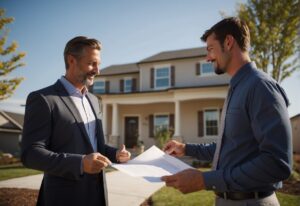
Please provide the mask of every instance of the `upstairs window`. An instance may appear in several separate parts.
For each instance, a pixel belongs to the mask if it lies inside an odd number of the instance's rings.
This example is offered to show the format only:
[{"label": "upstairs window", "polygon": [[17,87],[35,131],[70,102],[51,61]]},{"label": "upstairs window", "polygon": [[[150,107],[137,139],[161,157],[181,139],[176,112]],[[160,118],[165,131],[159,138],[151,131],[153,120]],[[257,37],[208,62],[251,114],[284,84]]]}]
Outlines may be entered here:
[{"label": "upstairs window", "polygon": [[204,76],[213,75],[215,73],[214,70],[213,64],[209,62],[199,62],[201,63],[197,63],[196,66],[196,75],[200,76]]},{"label": "upstairs window", "polygon": [[93,87],[93,91],[94,93],[103,94],[106,92],[105,87],[105,81],[101,80],[103,81],[95,81]]},{"label": "upstairs window", "polygon": [[160,68],[157,68],[155,71],[155,88],[166,88],[170,87],[170,68],[168,67],[164,67]]},{"label": "upstairs window", "polygon": [[127,92],[132,92],[133,85],[132,84],[132,79],[125,79],[124,82],[124,90],[125,94]]},{"label": "upstairs window", "polygon": [[203,75],[209,75],[214,74],[214,70],[213,65],[212,63],[201,63],[201,69],[200,74]]}]

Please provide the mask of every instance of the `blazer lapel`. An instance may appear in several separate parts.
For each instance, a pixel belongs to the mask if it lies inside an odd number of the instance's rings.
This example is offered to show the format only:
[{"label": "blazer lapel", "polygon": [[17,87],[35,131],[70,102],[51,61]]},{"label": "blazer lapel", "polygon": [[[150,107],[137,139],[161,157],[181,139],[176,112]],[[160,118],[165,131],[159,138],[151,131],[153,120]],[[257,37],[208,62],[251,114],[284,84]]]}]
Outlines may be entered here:
[{"label": "blazer lapel", "polygon": [[82,119],[79,112],[71,98],[66,90],[59,80],[58,80],[55,85],[61,99],[69,110],[75,119],[77,123],[77,125],[82,133],[82,135],[90,147],[91,151],[93,151],[93,147],[92,146],[86,130]]},{"label": "blazer lapel", "polygon": [[95,116],[96,122],[96,133],[97,143],[98,151],[103,154],[104,152],[104,147],[103,149],[104,141],[103,132],[101,122],[99,121],[101,121],[98,116],[99,114],[95,111],[99,111],[99,109],[97,110],[94,108],[99,107],[99,103],[94,101],[94,102],[92,101],[91,94],[87,93],[87,98],[91,106],[93,112]]}]

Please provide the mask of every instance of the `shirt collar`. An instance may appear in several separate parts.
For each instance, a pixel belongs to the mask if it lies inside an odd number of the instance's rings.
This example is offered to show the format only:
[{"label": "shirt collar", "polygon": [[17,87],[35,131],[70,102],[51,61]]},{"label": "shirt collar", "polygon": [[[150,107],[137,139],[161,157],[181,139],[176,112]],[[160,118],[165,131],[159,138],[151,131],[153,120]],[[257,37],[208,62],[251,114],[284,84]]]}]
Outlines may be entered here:
[{"label": "shirt collar", "polygon": [[82,97],[86,95],[87,94],[87,90],[84,86],[83,93],[78,89],[63,76],[61,76],[60,81],[63,85],[67,91],[70,96],[75,96]]},{"label": "shirt collar", "polygon": [[230,84],[231,88],[234,88],[250,71],[251,70],[256,68],[256,66],[255,62],[251,62],[247,63],[241,67],[238,71],[232,78],[230,81]]}]

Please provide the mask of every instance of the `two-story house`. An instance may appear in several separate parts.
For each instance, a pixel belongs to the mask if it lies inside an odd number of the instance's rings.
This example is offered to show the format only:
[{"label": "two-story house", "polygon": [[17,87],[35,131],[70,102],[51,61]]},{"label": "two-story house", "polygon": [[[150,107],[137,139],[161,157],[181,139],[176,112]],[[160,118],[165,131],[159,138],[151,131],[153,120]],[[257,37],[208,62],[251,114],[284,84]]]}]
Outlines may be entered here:
[{"label": "two-story house", "polygon": [[145,146],[149,147],[155,143],[154,139],[155,131],[162,128],[172,130],[173,137],[186,142],[190,142],[201,143],[215,141],[217,137],[221,111],[228,88],[228,84],[230,79],[228,75],[215,75],[213,65],[205,60],[206,52],[206,48],[193,48],[181,50],[162,52],[135,63],[119,65],[113,65],[105,68],[100,71],[100,75],[96,77],[95,82],[92,89],[93,93],[101,98],[102,115],[103,128],[105,136],[111,145],[118,146],[123,143],[129,148],[134,147],[140,140],[144,142]]}]

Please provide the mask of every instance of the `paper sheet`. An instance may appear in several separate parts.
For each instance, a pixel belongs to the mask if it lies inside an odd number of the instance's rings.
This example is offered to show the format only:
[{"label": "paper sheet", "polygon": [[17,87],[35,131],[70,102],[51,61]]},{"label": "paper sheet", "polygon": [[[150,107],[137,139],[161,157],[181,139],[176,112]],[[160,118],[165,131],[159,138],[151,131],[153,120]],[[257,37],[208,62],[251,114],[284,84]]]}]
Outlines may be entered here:
[{"label": "paper sheet", "polygon": [[165,153],[161,150],[155,146],[153,146],[135,158],[131,160],[126,163],[120,164],[112,164],[112,168],[113,167],[131,176],[138,177],[142,177],[150,182],[161,182],[160,178],[165,175],[170,175],[192,167],[176,158],[169,155]]}]

